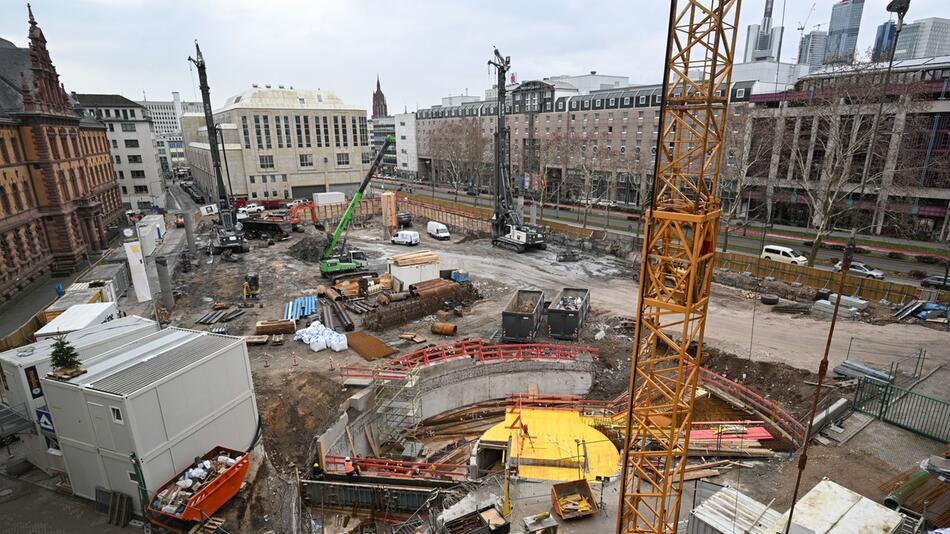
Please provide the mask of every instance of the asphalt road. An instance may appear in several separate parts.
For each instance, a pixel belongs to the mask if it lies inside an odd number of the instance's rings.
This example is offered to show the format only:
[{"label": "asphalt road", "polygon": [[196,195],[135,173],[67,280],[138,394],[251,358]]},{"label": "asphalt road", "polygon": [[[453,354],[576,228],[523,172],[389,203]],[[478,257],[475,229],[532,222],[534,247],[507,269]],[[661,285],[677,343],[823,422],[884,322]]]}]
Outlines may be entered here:
[{"label": "asphalt road", "polygon": [[[855,261],[861,261],[885,272],[887,281],[916,285],[920,282],[919,278],[907,276],[908,271],[924,271],[930,274],[943,274],[944,270],[941,265],[925,264],[912,260],[893,259],[881,254],[855,254]],[[744,237],[741,230],[732,230],[729,235],[728,250],[757,256],[763,245],[762,232],[749,230]],[[581,227],[583,223],[583,209],[576,206],[571,206],[571,211],[558,211],[547,205],[544,211],[545,218]],[[621,230],[626,214],[611,212],[609,221],[610,229],[615,232],[631,235],[639,235],[638,221],[626,221],[627,229]],[[803,244],[804,238],[788,238],[770,233],[766,235],[765,244],[781,245],[795,248],[807,256],[810,249]],[[841,252],[827,249],[819,249],[815,267],[831,271],[835,262],[841,259]],[[457,196],[457,201],[462,204],[474,205],[477,197],[479,206],[488,207],[492,205],[492,197],[488,195],[470,196],[461,191]],[[591,210],[587,218],[587,228],[604,229],[607,217],[602,210]],[[373,187],[378,191],[385,189],[390,190],[403,184],[395,180],[374,181]],[[404,184],[404,189],[411,185],[415,194],[422,195],[432,195],[432,189],[424,184]],[[456,200],[456,194],[451,190],[436,188],[434,195],[437,199]],[[721,251],[724,235],[720,232],[718,246]]]}]

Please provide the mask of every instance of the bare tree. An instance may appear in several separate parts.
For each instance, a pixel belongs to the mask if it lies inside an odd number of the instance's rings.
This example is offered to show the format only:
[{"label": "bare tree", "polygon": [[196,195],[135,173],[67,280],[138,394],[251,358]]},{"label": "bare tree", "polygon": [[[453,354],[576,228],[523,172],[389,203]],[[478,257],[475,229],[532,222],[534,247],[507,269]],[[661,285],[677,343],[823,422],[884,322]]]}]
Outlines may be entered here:
[{"label": "bare tree", "polygon": [[457,202],[459,190],[463,185],[474,181],[479,172],[489,144],[488,140],[481,132],[480,126],[476,119],[459,119],[447,121],[440,126],[433,137],[431,151],[441,178],[452,186]]},{"label": "bare tree", "polygon": [[620,150],[612,147],[606,134],[599,135],[595,133],[577,135],[572,132],[568,135],[569,163],[569,168],[576,172],[573,176],[568,173],[579,193],[584,208],[583,213],[583,228],[587,227],[590,211],[595,204],[607,199],[616,179],[615,165]]},{"label": "bare tree", "polygon": [[[782,107],[772,119],[754,119],[762,123],[752,126],[755,133],[751,145],[766,144],[774,153],[772,157],[787,162],[787,166],[778,165],[779,180],[788,179],[795,189],[794,195],[802,195],[809,211],[809,221],[816,234],[808,256],[808,265],[813,265],[822,243],[833,230],[836,222],[841,221],[854,209],[859,209],[866,204],[861,194],[877,192],[881,187],[896,111],[903,105],[906,111],[911,104],[910,98],[902,97],[884,102],[876,138],[872,140],[872,125],[880,104],[881,88],[873,83],[876,73],[866,65],[849,65],[803,88],[807,94],[806,106],[793,108],[790,114]],[[872,158],[865,175],[865,158]],[[767,170],[753,173],[758,176],[768,176]],[[751,167],[760,165],[757,159]],[[768,138],[765,132],[773,132]],[[768,162],[760,162],[764,168]]]},{"label": "bare tree", "polygon": [[[751,171],[767,163],[772,155],[768,144],[752,142],[762,135],[768,136],[768,132],[764,131],[763,123],[749,121],[745,127],[731,125],[725,136],[725,146],[726,150],[724,162],[720,169],[720,192],[722,228],[723,234],[722,251],[727,253],[731,226],[743,208],[743,199],[754,184]],[[747,203],[744,215],[747,222],[751,211]]]}]

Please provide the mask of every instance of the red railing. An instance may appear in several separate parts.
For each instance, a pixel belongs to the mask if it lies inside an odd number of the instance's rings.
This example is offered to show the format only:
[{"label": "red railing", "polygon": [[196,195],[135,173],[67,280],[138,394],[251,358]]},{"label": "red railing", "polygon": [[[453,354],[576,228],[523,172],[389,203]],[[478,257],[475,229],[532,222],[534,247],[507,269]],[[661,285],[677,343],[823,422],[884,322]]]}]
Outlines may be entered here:
[{"label": "red railing", "polygon": [[462,358],[472,359],[476,361],[529,360],[575,361],[581,354],[588,354],[595,358],[598,352],[597,348],[555,344],[487,345],[482,339],[470,339],[448,344],[424,348],[414,352],[394,358],[374,367],[344,367],[339,371],[343,378],[400,378],[417,368]]},{"label": "red railing", "polygon": [[[394,460],[383,458],[353,458],[354,465],[358,466],[361,474],[369,474],[408,478],[465,478],[467,474],[467,466],[462,464],[425,463]],[[342,475],[346,457],[336,455],[326,455],[324,469],[328,472]]]},{"label": "red railing", "polygon": [[752,407],[793,437],[797,444],[803,443],[805,431],[805,426],[773,401],[765,398],[748,388],[729,379],[706,369],[700,367],[700,381],[714,386]]}]

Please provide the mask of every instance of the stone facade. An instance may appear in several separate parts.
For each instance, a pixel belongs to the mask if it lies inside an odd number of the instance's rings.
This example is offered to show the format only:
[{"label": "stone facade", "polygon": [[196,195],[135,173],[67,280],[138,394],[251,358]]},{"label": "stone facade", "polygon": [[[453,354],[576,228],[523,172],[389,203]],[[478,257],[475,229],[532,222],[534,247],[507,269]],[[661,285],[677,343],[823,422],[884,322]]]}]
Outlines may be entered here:
[{"label": "stone facade", "polygon": [[72,269],[89,254],[106,248],[109,236],[115,232],[122,213],[121,201],[110,157],[105,126],[83,115],[70,100],[58,79],[58,75],[47,50],[45,36],[29,12],[29,49],[18,48],[8,41],[0,39],[0,157],[0,301],[7,299],[46,271]]},{"label": "stone facade", "polygon": [[[277,201],[294,198],[309,199],[316,192],[334,191],[351,192],[357,188],[371,162],[372,152],[365,111],[346,106],[333,92],[263,87],[254,87],[244,93],[229,98],[224,107],[214,112],[214,119],[220,130],[219,149],[225,185],[236,199],[254,202]],[[204,116],[199,114],[185,114],[181,120],[187,160],[197,185],[212,198],[217,198],[214,174]]]}]

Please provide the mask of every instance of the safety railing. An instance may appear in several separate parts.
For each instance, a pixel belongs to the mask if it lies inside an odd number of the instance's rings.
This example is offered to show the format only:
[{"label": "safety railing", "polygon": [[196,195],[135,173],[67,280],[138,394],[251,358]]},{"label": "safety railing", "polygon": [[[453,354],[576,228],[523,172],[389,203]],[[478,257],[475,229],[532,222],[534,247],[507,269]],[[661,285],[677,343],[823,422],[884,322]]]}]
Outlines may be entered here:
[{"label": "safety railing", "polygon": [[716,387],[725,393],[733,397],[759,412],[787,433],[795,440],[796,444],[804,443],[805,426],[775,402],[765,398],[750,389],[723,376],[700,367],[700,380],[704,385]]},{"label": "safety railing", "polygon": [[[360,474],[410,478],[465,478],[467,474],[467,466],[463,464],[430,463],[402,461],[383,458],[350,458],[353,466],[358,467]],[[345,474],[346,457],[337,455],[326,455],[324,470],[336,474]]]}]

